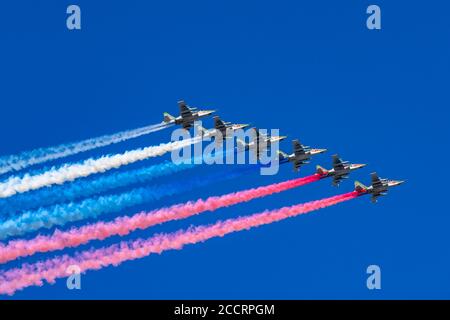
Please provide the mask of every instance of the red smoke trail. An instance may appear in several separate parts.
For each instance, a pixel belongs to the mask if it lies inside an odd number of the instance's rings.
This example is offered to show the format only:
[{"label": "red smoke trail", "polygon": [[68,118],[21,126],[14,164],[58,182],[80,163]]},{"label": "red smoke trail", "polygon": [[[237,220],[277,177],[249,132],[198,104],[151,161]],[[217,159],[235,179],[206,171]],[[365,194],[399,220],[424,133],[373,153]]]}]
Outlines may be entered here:
[{"label": "red smoke trail", "polygon": [[152,226],[172,220],[177,220],[185,218],[207,211],[213,211],[217,209],[237,204],[284,191],[320,180],[320,175],[316,174],[302,178],[293,179],[287,181],[219,196],[210,197],[205,200],[201,199],[194,202],[189,202],[149,212],[142,212],[132,216],[119,217],[110,222],[98,222],[93,224],[71,229],[67,231],[62,231],[56,230],[51,236],[43,236],[41,235],[29,240],[14,240],[5,245],[0,243],[0,263],[11,261],[17,258],[32,255],[39,252],[48,252],[63,249],[69,247],[74,247],[87,243],[92,240],[101,240],[116,235],[124,236],[138,229],[145,229]]},{"label": "red smoke trail", "polygon": [[228,220],[215,222],[215,224],[195,227],[173,233],[157,235],[146,240],[141,239],[130,242],[123,242],[109,247],[81,252],[72,257],[65,255],[33,264],[25,264],[20,268],[13,269],[0,273],[0,294],[12,294],[19,290],[32,285],[43,285],[44,280],[50,283],[54,283],[56,279],[68,276],[66,271],[69,266],[77,265],[83,273],[89,270],[97,270],[110,265],[116,266],[126,261],[145,257],[153,253],[161,253],[166,250],[181,249],[184,245],[202,242],[215,237],[221,237],[227,234],[267,224],[337,204],[358,197],[358,192],[354,191],[345,194],[274,210]]}]

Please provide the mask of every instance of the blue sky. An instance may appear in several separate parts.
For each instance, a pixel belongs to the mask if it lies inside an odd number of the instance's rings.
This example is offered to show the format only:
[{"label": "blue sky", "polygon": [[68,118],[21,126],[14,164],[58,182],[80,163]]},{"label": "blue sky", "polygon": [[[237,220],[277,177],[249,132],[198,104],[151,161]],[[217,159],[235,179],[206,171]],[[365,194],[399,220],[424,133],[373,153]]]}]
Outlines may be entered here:
[{"label": "blue sky", "polygon": [[[449,298],[450,270],[447,197],[449,132],[448,85],[450,46],[447,14],[450,5],[440,2],[419,5],[405,1],[376,1],[382,12],[382,30],[371,31],[366,28],[366,8],[372,2],[358,1],[280,1],[166,1],[158,4],[140,1],[77,1],[82,13],[82,30],[70,32],[65,26],[67,1],[21,1],[1,5],[0,28],[2,38],[0,84],[0,154],[4,155],[43,146],[49,146],[159,122],[163,111],[177,113],[176,101],[182,98],[192,105],[217,108],[226,121],[251,122],[261,128],[279,128],[282,133],[312,146],[328,148],[329,152],[319,156],[298,175],[312,174],[317,163],[329,168],[333,152],[348,160],[370,164],[336,189],[325,181],[241,205],[151,229],[129,237],[147,237],[155,232],[176,230],[186,226],[312,200],[352,190],[354,178],[368,183],[370,171],[376,171],[383,177],[407,179],[407,183],[392,191],[375,205],[365,197],[307,215],[170,252],[83,275],[81,291],[68,291],[62,279],[54,285],[29,288],[16,294],[13,298],[88,298],[162,299],[179,298]],[[288,179],[297,175],[285,165],[277,176],[263,177],[255,174],[127,210],[123,214]],[[163,131],[136,140],[66,159],[76,161],[105,153],[114,153],[169,140],[171,131]],[[380,265],[382,273],[382,290],[367,291],[365,270],[370,263]],[[209,173],[213,168],[199,169],[194,172],[172,176],[173,180]],[[280,146],[290,152],[290,141],[285,141]],[[158,163],[159,159],[140,164]],[[104,243],[119,241],[115,237]]]}]

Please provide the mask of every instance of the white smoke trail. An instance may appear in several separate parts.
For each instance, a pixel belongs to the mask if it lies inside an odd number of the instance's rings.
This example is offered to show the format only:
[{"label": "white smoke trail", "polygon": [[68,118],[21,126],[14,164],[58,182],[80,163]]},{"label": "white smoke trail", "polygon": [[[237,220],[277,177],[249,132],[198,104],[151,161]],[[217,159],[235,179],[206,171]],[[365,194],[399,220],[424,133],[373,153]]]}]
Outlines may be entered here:
[{"label": "white smoke trail", "polygon": [[18,193],[22,193],[57,184],[61,184],[94,174],[103,172],[136,162],[150,158],[160,156],[166,153],[201,141],[201,137],[197,137],[188,139],[137,149],[120,154],[106,156],[96,159],[88,159],[80,163],[72,164],[67,164],[59,168],[54,168],[40,174],[32,175],[27,174],[22,177],[11,177],[2,183],[0,183],[0,198],[6,198],[14,195]]},{"label": "white smoke trail", "polygon": [[83,152],[121,142],[155,132],[166,128],[170,126],[163,123],[151,125],[135,129],[124,131],[109,135],[106,135],[81,141],[72,143],[64,144],[57,146],[26,151],[19,154],[0,157],[0,175],[13,171],[18,171],[34,165],[62,158]]}]

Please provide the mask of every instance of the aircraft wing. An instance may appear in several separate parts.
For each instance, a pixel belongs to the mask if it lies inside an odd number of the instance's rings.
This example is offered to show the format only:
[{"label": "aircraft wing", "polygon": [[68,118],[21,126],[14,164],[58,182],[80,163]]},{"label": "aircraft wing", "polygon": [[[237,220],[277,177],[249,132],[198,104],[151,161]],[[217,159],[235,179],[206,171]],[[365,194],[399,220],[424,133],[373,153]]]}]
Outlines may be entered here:
[{"label": "aircraft wing", "polygon": [[335,175],[333,176],[333,180],[332,182],[333,186],[338,186],[342,180],[343,178],[343,176],[339,176]]},{"label": "aircraft wing", "polygon": [[183,129],[186,129],[187,130],[191,128],[192,126],[191,124],[187,122],[183,122],[182,125]]},{"label": "aircraft wing", "polygon": [[222,132],[226,131],[227,127],[226,123],[223,121],[217,116],[215,117],[214,118],[214,125],[215,129],[216,129]]},{"label": "aircraft wing", "polygon": [[342,181],[343,180],[348,178],[348,174],[340,174],[338,175],[334,175],[333,178],[333,182],[331,183],[335,186],[338,186]]},{"label": "aircraft wing", "polygon": [[293,162],[294,171],[298,172],[301,167],[304,163],[303,161],[296,160],[294,161]]},{"label": "aircraft wing", "polygon": [[374,189],[378,187],[381,187],[383,184],[381,180],[378,176],[377,173],[373,172],[375,173],[371,173],[371,179],[372,185]]},{"label": "aircraft wing", "polygon": [[302,166],[311,162],[306,159],[303,160],[294,160],[292,161],[293,165],[295,171],[298,171],[301,167]]},{"label": "aircraft wing", "polygon": [[372,194],[371,198],[371,202],[374,203],[376,203],[380,194]]},{"label": "aircraft wing", "polygon": [[260,132],[259,129],[255,128],[254,127],[255,134],[258,141],[262,136],[264,139],[265,135]]},{"label": "aircraft wing", "polygon": [[260,132],[257,128],[253,128],[253,129],[255,133],[255,141],[257,148],[258,150],[259,148],[260,142],[261,140],[259,139],[263,138],[263,142],[266,136],[265,135],[260,133]]},{"label": "aircraft wing", "polygon": [[187,118],[192,117],[192,113],[190,108],[188,107],[184,101],[179,101],[178,103],[180,111],[180,114],[182,118]]},{"label": "aircraft wing", "polygon": [[305,154],[305,150],[304,148],[299,141],[300,140],[294,140],[292,141],[294,154],[297,156],[303,155]]},{"label": "aircraft wing", "polygon": [[335,171],[339,171],[345,169],[344,164],[342,160],[343,159],[340,159],[338,155],[333,155],[333,169],[334,167]]}]

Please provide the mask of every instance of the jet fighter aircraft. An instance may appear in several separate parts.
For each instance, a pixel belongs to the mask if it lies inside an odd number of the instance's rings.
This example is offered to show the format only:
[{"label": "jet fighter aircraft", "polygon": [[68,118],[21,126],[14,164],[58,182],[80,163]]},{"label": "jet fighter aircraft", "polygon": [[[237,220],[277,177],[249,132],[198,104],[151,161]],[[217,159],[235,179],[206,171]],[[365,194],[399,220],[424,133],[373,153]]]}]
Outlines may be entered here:
[{"label": "jet fighter aircraft", "polygon": [[302,145],[297,139],[292,141],[293,147],[293,153],[289,155],[281,151],[278,151],[279,156],[281,161],[287,161],[292,162],[294,167],[294,171],[298,171],[302,165],[309,163],[311,156],[322,153],[327,151],[327,149],[312,149],[308,146]]},{"label": "jet fighter aircraft", "polygon": [[319,165],[316,166],[316,172],[323,178],[332,177],[333,179],[332,184],[337,187],[342,180],[347,178],[351,171],[364,167],[367,164],[352,164],[347,161],[344,161],[336,154],[332,156],[333,160],[333,168],[329,170],[324,168]]},{"label": "jet fighter aircraft", "polygon": [[256,128],[252,128],[252,130],[254,130],[255,135],[255,139],[254,140],[247,143],[241,140],[242,139],[237,139],[237,143],[239,147],[244,149],[245,150],[253,150],[256,154],[257,158],[259,159],[262,152],[267,150],[271,144],[285,139],[288,136],[268,136],[262,133]]},{"label": "jet fighter aircraft", "polygon": [[200,133],[203,137],[209,137],[218,136],[220,132],[220,138],[221,136],[223,141],[224,140],[229,137],[229,134],[237,130],[245,128],[249,126],[249,124],[232,124],[231,122],[227,122],[223,121],[218,117],[220,116],[214,116],[214,129],[209,129],[211,130],[206,129],[199,125],[196,128]]},{"label": "jet fighter aircraft", "polygon": [[397,186],[405,182],[400,180],[392,180],[379,178],[376,172],[371,173],[371,186],[366,186],[355,180],[355,190],[361,195],[368,194],[372,195],[371,199],[372,203],[376,203],[378,198],[378,197],[386,195],[389,188],[392,187]]},{"label": "jet fighter aircraft", "polygon": [[166,112],[162,115],[164,115],[163,123],[168,124],[174,124],[181,125],[184,129],[188,130],[192,126],[195,121],[203,117],[208,116],[215,112],[217,110],[197,110],[197,108],[191,107],[187,105],[184,101],[179,101],[178,103],[180,111],[180,116],[175,117]]}]

